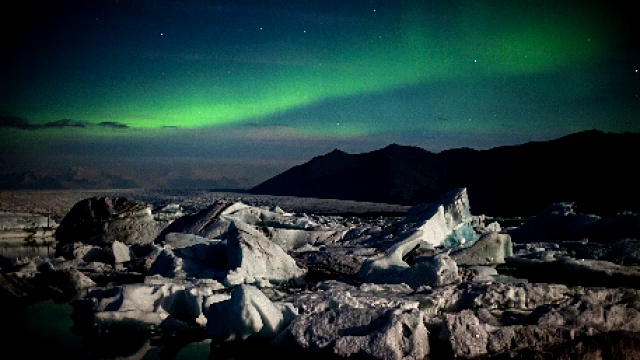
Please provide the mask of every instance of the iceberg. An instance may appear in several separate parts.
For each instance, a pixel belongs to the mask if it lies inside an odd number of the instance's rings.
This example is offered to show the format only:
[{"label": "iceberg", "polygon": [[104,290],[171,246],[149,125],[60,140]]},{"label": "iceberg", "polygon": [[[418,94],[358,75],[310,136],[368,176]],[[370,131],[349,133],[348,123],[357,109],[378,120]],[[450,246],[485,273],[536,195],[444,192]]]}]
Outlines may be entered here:
[{"label": "iceberg", "polygon": [[450,248],[456,246],[469,246],[475,243],[480,236],[473,228],[473,218],[470,211],[469,201],[465,187],[450,192],[444,195],[436,202],[412,207],[408,212],[405,218],[396,225],[393,232],[396,236],[396,242],[388,248],[381,257],[369,259],[364,262],[360,271],[361,278],[367,282],[400,283],[406,283],[413,287],[424,285],[441,285],[459,281],[457,264],[444,252],[411,266],[405,261],[405,257],[412,251],[419,248]]},{"label": "iceberg", "polygon": [[256,287],[249,285],[240,285],[233,288],[230,294],[230,298],[224,301],[213,303],[208,312],[208,321],[206,327],[206,336],[217,341],[223,341],[244,340],[248,338],[273,338],[297,316],[297,310],[289,303],[274,303]]}]

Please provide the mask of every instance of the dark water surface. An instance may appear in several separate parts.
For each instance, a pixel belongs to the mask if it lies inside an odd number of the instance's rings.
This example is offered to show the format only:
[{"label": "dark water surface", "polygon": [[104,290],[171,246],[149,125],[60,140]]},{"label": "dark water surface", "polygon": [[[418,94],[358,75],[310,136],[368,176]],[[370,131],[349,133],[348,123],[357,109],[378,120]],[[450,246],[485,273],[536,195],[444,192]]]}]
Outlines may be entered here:
[{"label": "dark water surface", "polygon": [[[173,347],[152,345],[147,336],[138,336],[129,329],[126,333],[105,335],[96,340],[76,334],[72,330],[73,322],[71,318],[73,307],[68,303],[57,303],[51,300],[46,300],[19,309],[3,307],[2,326],[5,333],[0,338],[1,359],[58,359],[73,360],[77,359],[88,360],[169,360],[245,360],[259,358],[274,358],[282,360],[302,359],[313,360],[338,360],[342,358],[332,354],[316,354],[288,349],[277,349],[264,342],[240,342],[212,348],[210,342],[195,342]],[[13,354],[7,358],[5,354]]]},{"label": "dark water surface", "polygon": [[50,243],[33,245],[27,244],[16,243],[0,242],[0,256],[7,258],[31,258],[39,257],[44,258],[49,257],[53,257],[55,253],[55,243],[52,239]]},{"label": "dark water surface", "polygon": [[125,359],[210,359],[210,347],[208,343],[191,343],[178,350],[177,354],[173,353],[167,354],[161,352],[162,348],[152,346],[142,339],[128,338],[119,338],[113,341],[103,340],[96,342],[89,341],[85,337],[74,334],[71,329],[73,325],[71,314],[74,308],[68,303],[57,303],[51,300],[47,300],[21,308],[4,308],[0,311],[4,312],[2,328],[5,333],[0,340],[3,354],[14,354],[15,358],[24,359],[102,359],[106,360]]},{"label": "dark water surface", "polygon": [[[46,300],[35,303],[22,305],[0,303],[0,348],[3,354],[12,354],[15,359],[63,359],[67,360],[82,359],[118,360],[133,359],[141,360],[168,359],[220,359],[227,360],[235,358],[235,356],[212,354],[210,344],[206,342],[198,343],[189,343],[181,347],[171,348],[151,345],[149,337],[146,332],[142,335],[136,336],[136,332],[117,333],[99,337],[88,337],[83,334],[77,334],[72,331],[73,323],[72,316],[73,308],[69,302],[57,302],[53,300]],[[5,243],[0,244],[0,256],[11,258],[53,257],[55,252],[55,243],[31,245],[16,243]],[[0,359],[10,359],[1,354]]]}]

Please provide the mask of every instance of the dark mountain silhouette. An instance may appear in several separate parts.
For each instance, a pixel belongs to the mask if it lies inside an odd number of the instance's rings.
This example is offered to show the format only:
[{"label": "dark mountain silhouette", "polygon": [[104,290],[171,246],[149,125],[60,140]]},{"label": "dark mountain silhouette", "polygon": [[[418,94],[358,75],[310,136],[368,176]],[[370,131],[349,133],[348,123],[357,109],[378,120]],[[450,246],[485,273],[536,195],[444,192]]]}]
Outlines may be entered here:
[{"label": "dark mountain silhouette", "polygon": [[78,166],[74,166],[69,168],[66,174],[60,178],[65,188],[74,189],[87,189],[130,188],[137,188],[138,184],[134,181],[115,174],[111,174],[96,168]]},{"label": "dark mountain silhouette", "polygon": [[67,172],[61,175],[47,176],[40,175],[33,171],[27,171],[20,173],[0,174],[0,190],[37,190],[60,189],[114,189],[135,188],[139,187],[134,181],[114,174],[109,174],[101,170],[75,166],[77,167],[70,167]]},{"label": "dark mountain silhouette", "polygon": [[473,213],[495,216],[532,216],[553,202],[572,201],[580,211],[603,215],[625,211],[640,212],[640,193],[634,165],[640,152],[640,133],[605,133],[594,129],[543,142],[531,142],[519,145],[498,147],[486,150],[462,148],[433,153],[418,147],[403,146],[395,144],[368,153],[350,154],[336,150],[294,167],[250,189],[249,193],[356,200],[411,205],[433,201],[448,191],[460,187],[466,187],[470,198]]},{"label": "dark mountain silhouette", "polygon": [[55,178],[47,176],[41,176],[32,171],[27,171],[20,173],[0,174],[0,190],[12,190],[35,189],[61,189],[65,187]]}]

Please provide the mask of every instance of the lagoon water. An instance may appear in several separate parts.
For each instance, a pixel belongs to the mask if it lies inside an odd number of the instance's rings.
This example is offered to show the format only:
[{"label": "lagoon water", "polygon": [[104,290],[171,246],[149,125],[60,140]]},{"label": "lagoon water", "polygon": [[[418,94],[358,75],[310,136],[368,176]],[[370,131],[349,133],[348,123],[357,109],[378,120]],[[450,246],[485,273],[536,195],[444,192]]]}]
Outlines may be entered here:
[{"label": "lagoon water", "polygon": [[[57,358],[69,360],[78,359],[122,360],[127,359],[149,360],[158,359],[211,359],[209,343],[194,343],[186,345],[175,353],[159,347],[150,345],[146,337],[134,337],[118,338],[118,334],[92,341],[72,331],[73,321],[71,316],[73,309],[70,303],[57,303],[51,299],[20,307],[0,304],[3,334],[0,338],[0,346],[5,354],[14,354],[15,358],[28,359],[46,359]],[[0,256],[15,258],[52,257],[55,251],[54,245],[4,245],[0,249]]]},{"label": "lagoon water", "polygon": [[14,259],[19,258],[50,257],[54,256],[55,251],[55,247],[53,241],[50,243],[34,245],[30,245],[14,244],[0,243],[0,256],[7,258],[12,258]]},{"label": "lagoon water", "polygon": [[161,347],[153,347],[143,339],[137,339],[129,337],[128,342],[123,339],[113,340],[103,339],[98,342],[91,342],[84,337],[74,334],[71,329],[73,324],[71,317],[73,307],[68,303],[57,303],[51,300],[47,300],[18,309],[3,309],[3,327],[6,333],[1,339],[3,354],[14,354],[15,358],[28,359],[100,359],[104,360],[127,359],[140,359],[144,360],[163,359],[210,359],[210,347],[208,343],[192,343],[180,349],[176,354],[163,352]]}]

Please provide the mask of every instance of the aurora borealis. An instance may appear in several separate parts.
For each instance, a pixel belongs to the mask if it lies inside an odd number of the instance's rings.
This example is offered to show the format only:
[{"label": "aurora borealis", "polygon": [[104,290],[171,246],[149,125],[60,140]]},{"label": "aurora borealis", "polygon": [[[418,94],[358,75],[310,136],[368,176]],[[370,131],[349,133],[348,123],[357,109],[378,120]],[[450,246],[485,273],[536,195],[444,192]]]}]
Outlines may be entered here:
[{"label": "aurora borealis", "polygon": [[2,130],[2,172],[28,170],[56,173],[70,166],[99,167],[147,186],[165,186],[167,181],[179,182],[180,178],[231,179],[239,186],[251,186],[289,167],[336,148],[351,152],[369,151],[393,143],[413,145],[434,151],[463,146],[482,148],[554,138],[586,129],[620,132],[640,130],[640,44],[631,5],[601,1],[436,1],[422,0],[380,1],[187,1],[92,1],[26,2],[4,12],[2,40],[7,51],[1,61],[0,126]]}]

